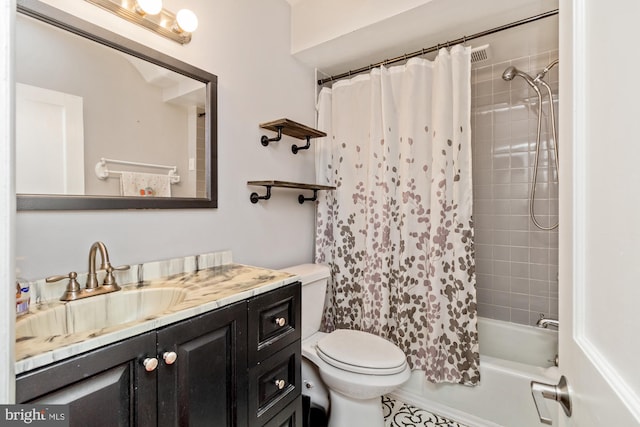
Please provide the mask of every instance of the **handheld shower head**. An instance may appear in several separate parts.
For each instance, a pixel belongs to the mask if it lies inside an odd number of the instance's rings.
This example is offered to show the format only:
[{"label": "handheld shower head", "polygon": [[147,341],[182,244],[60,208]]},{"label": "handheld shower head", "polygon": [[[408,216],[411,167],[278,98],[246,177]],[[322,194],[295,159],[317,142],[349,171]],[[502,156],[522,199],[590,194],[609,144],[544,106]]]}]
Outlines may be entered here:
[{"label": "handheld shower head", "polygon": [[512,81],[518,71],[515,66],[508,66],[510,67],[506,68],[502,75],[503,80],[508,81]]},{"label": "handheld shower head", "polygon": [[502,76],[503,80],[507,81],[511,81],[517,76],[521,77],[533,88],[537,91],[539,91],[532,77],[513,66],[509,66],[503,73]]},{"label": "handheld shower head", "polygon": [[536,150],[533,176],[533,180],[531,187],[529,201],[529,211],[530,217],[535,226],[543,230],[552,230],[556,228],[558,224],[546,227],[537,222],[534,210],[534,204],[535,200],[538,171],[538,163],[541,143],[542,107],[542,94],[537,84],[543,84],[548,91],[552,123],[555,145],[556,173],[558,165],[557,139],[553,105],[553,100],[551,96],[551,89],[542,78],[558,61],[556,60],[550,64],[540,73],[536,76],[535,81],[532,77],[513,66],[507,67],[501,77],[506,81],[511,81],[517,76],[522,77],[536,92],[538,99]]}]

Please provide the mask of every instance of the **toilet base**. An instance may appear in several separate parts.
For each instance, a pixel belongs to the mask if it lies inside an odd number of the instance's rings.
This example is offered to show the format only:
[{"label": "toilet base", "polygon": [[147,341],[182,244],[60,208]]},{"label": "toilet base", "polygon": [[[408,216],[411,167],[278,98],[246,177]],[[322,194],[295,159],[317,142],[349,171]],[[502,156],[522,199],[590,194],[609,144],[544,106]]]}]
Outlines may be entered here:
[{"label": "toilet base", "polygon": [[384,427],[384,416],[380,396],[370,399],[353,399],[331,389],[329,389],[331,406],[328,427],[343,427],[347,426],[352,427]]}]

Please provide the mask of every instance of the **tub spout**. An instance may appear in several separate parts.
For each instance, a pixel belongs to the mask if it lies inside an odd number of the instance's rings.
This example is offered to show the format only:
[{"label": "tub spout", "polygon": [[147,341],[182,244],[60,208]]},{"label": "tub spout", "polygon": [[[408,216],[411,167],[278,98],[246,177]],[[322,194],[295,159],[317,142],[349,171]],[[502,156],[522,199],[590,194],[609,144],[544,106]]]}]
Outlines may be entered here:
[{"label": "tub spout", "polygon": [[553,319],[545,318],[542,314],[536,324],[537,326],[541,328],[545,328],[545,329],[551,326],[555,327],[556,329],[559,328],[559,322],[557,319]]}]

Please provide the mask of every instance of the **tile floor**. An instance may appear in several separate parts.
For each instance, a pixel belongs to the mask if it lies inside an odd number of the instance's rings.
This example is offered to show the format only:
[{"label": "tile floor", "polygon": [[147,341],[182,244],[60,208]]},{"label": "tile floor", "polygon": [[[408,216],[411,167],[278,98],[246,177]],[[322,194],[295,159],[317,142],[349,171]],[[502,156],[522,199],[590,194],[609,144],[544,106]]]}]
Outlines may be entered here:
[{"label": "tile floor", "polygon": [[383,395],[382,402],[385,419],[385,427],[466,427],[466,426],[421,409],[411,406]]}]

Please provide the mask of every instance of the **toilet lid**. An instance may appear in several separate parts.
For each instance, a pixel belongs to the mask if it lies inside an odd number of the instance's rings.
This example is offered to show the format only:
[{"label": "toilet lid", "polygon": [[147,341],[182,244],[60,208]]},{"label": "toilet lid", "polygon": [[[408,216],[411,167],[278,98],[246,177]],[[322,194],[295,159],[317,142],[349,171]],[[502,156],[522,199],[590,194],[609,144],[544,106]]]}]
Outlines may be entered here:
[{"label": "toilet lid", "polygon": [[317,344],[317,352],[321,359],[332,366],[352,372],[375,375],[389,375],[401,372],[406,368],[406,356],[396,345],[378,336],[361,331],[341,329],[333,332],[320,339]]}]

